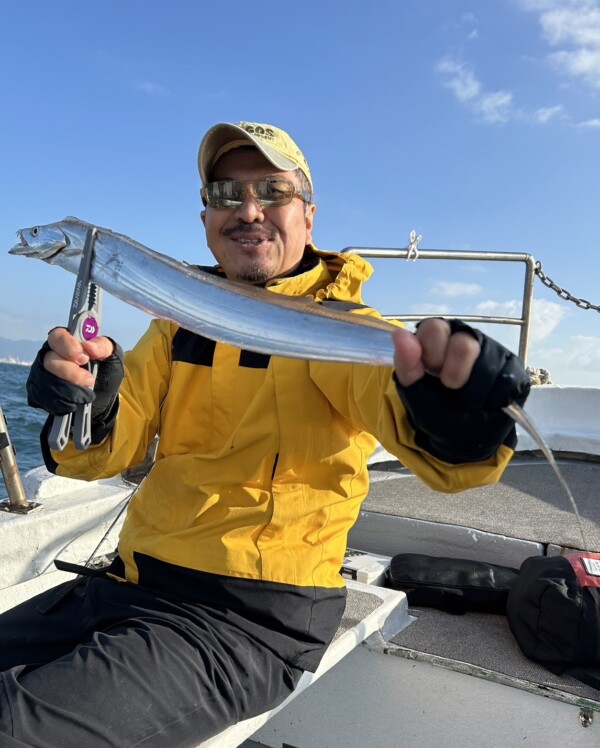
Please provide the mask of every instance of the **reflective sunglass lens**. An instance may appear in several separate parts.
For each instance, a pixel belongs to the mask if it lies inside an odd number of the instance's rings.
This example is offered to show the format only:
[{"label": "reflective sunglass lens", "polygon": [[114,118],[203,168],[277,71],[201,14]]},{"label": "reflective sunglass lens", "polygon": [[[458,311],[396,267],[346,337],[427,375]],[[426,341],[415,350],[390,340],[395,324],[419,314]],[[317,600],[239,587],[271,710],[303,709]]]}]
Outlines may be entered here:
[{"label": "reflective sunglass lens", "polygon": [[294,185],[287,181],[283,180],[261,180],[253,184],[255,197],[262,203],[273,206],[284,205],[290,202],[294,196],[295,190]]},{"label": "reflective sunglass lens", "polygon": [[202,191],[202,196],[210,207],[218,209],[239,207],[243,202],[246,194],[249,189],[257,202],[264,207],[277,207],[289,204],[296,194],[303,199],[298,193],[295,185],[287,180],[267,178],[258,180],[245,181],[233,180],[223,180],[207,184]]}]

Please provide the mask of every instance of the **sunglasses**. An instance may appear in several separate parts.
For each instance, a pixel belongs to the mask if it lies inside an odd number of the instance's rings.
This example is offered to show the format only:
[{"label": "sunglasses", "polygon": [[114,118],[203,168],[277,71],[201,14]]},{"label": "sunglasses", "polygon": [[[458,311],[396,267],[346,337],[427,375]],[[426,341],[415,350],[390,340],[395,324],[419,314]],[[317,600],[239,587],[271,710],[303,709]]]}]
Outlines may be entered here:
[{"label": "sunglasses", "polygon": [[201,194],[204,204],[214,209],[233,209],[241,206],[249,190],[256,202],[263,208],[284,206],[290,203],[295,196],[306,203],[310,203],[311,197],[292,182],[284,178],[272,177],[245,181],[226,179],[208,183],[201,189]]}]

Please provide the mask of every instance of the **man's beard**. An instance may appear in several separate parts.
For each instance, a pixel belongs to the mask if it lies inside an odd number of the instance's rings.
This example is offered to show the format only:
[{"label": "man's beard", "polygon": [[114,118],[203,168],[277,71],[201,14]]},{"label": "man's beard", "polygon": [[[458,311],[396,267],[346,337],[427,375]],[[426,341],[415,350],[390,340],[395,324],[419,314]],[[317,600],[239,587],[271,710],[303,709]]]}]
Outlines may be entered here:
[{"label": "man's beard", "polygon": [[[272,271],[269,271],[262,261],[248,257],[247,262],[236,274],[234,279],[240,281],[255,284],[264,284],[273,277]],[[256,235],[257,229],[251,224],[246,224],[242,223],[223,231],[224,237],[229,237],[233,235],[242,236],[245,234]],[[263,239],[267,241],[273,241],[276,235],[275,230],[262,229],[260,233]]]},{"label": "man's beard", "polygon": [[236,275],[235,280],[256,284],[263,284],[271,279],[272,275],[266,268],[258,263],[253,263],[240,270]]}]

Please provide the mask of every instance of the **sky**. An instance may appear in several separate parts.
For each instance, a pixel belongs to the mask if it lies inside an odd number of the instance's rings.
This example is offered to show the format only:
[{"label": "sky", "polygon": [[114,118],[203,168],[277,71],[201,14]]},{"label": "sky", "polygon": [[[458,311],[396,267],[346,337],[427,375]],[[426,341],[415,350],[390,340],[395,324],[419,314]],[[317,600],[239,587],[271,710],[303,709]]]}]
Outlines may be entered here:
[{"label": "sky", "polygon": [[[313,239],[321,249],[341,250],[347,247],[405,247],[412,229],[423,237],[419,248],[532,254],[558,286],[594,304],[600,305],[600,0],[334,0],[305,0],[301,3],[109,0],[99,3],[64,0],[6,0],[0,3],[0,337],[42,341],[51,327],[67,322],[75,276],[38,261],[7,255],[19,228],[56,221],[71,215],[129,236],[158,251],[192,263],[211,264],[201,223],[196,153],[204,131],[217,122],[249,121],[274,124],[288,131],[306,154],[314,177],[317,214]],[[388,314],[520,315],[524,269],[522,264],[385,260],[374,261],[375,273],[365,289],[365,301]],[[600,386],[600,314],[563,300],[536,279],[528,365],[547,369],[556,385]],[[149,316],[105,294],[102,330],[128,349],[149,324]],[[518,328],[485,325],[483,329],[514,350],[518,347]]]}]

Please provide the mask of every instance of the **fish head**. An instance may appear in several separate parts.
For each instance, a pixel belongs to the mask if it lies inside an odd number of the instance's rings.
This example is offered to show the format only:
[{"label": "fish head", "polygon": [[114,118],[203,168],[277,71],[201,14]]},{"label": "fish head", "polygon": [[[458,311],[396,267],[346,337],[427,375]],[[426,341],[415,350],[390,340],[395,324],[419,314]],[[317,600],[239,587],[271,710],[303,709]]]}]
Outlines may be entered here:
[{"label": "fish head", "polygon": [[67,235],[58,224],[49,224],[47,225],[40,225],[29,228],[25,228],[17,231],[17,236],[20,241],[9,250],[9,254],[31,257],[43,260],[48,260],[69,245],[69,241]]},{"label": "fish head", "polygon": [[20,241],[9,250],[9,254],[24,256],[42,260],[50,264],[64,265],[79,259],[83,249],[87,232],[93,226],[73,216],[69,216],[58,222],[21,229],[16,233]]}]

